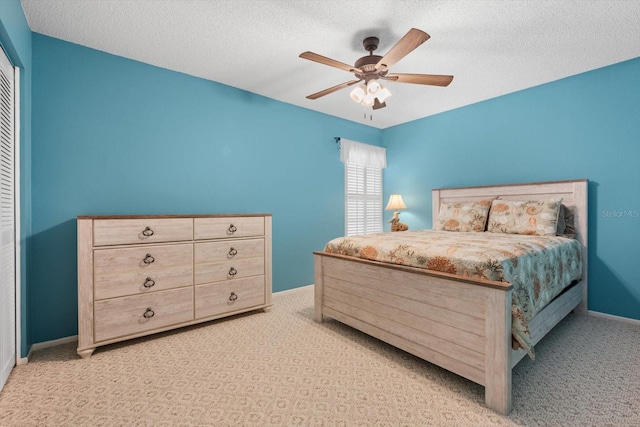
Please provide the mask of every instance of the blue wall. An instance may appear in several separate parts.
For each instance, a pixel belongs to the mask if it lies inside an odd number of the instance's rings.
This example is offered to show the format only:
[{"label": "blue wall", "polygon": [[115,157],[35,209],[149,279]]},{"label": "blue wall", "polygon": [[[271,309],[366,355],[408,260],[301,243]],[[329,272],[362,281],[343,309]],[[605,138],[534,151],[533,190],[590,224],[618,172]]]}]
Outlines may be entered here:
[{"label": "blue wall", "polygon": [[431,228],[431,188],[497,184],[585,178],[589,178],[589,309],[619,316],[640,319],[640,276],[637,271],[640,255],[640,58],[628,61],[384,130],[383,141],[386,145],[389,166],[385,173],[385,193],[397,192],[402,194],[409,209],[402,213],[402,220],[412,228]]},{"label": "blue wall", "polygon": [[34,33],[33,38],[33,178],[32,295],[29,305],[34,343],[77,334],[76,216],[88,214],[144,214],[264,212],[273,214],[273,276],[274,292],[313,283],[312,251],[321,249],[328,240],[344,233],[344,169],[333,137],[339,136],[379,145],[382,133],[376,129],[290,105],[220,84],[129,60]]},{"label": "blue wall", "polygon": [[29,28],[21,6],[19,0],[0,0],[0,43],[6,52],[13,65],[20,69],[20,125],[19,144],[20,188],[20,281],[19,285],[21,298],[21,318],[20,322],[21,336],[20,353],[23,357],[27,355],[32,343],[28,318],[29,309],[28,302],[30,294],[29,289],[29,273],[28,266],[30,253],[29,249],[31,229],[31,103],[32,59],[32,34]]},{"label": "blue wall", "polygon": [[343,233],[343,168],[332,137],[339,136],[387,147],[388,167],[385,172],[385,201],[390,193],[401,192],[409,208],[401,218],[413,228],[431,227],[430,188],[583,178],[590,179],[589,309],[640,320],[640,283],[632,267],[639,258],[640,219],[632,214],[640,210],[640,123],[640,58],[384,130],[384,131],[303,109],[216,83],[136,62],[36,34],[33,38],[33,173],[29,165],[24,180],[32,179],[33,206],[22,213],[33,228],[22,235],[29,236],[28,299],[29,344],[77,334],[75,216],[82,214],[273,212],[274,291],[310,284],[313,280],[311,251],[321,248],[327,240]]}]

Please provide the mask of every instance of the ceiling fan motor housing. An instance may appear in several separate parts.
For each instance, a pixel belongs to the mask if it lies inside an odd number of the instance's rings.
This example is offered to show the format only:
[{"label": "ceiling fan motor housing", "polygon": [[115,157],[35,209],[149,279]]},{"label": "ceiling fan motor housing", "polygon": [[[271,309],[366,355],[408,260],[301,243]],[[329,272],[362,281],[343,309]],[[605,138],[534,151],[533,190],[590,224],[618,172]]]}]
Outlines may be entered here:
[{"label": "ceiling fan motor housing", "polygon": [[363,40],[363,45],[366,51],[370,52],[370,53],[377,49],[377,48],[379,44],[379,40],[377,37],[371,36],[372,37],[368,37]]},{"label": "ceiling fan motor housing", "polygon": [[376,79],[387,74],[387,71],[383,68],[376,70],[375,65],[384,57],[377,55],[373,55],[373,51],[376,50],[379,44],[379,38],[371,36],[373,37],[368,37],[363,40],[363,46],[369,53],[369,55],[360,58],[355,62],[354,67],[364,71],[364,73],[355,73],[356,77],[363,79],[367,82],[372,79]]},{"label": "ceiling fan motor housing", "polygon": [[358,59],[354,65],[357,68],[362,69],[366,73],[371,72],[375,72],[375,66],[382,58],[382,56],[376,55],[369,55]]}]

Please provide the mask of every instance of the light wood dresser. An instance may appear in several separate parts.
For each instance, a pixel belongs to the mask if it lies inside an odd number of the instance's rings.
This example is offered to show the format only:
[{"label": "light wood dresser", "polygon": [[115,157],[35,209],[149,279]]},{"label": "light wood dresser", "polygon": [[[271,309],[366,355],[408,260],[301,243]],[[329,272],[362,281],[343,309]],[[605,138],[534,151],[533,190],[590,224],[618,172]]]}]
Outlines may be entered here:
[{"label": "light wood dresser", "polygon": [[272,303],[272,261],[271,257],[272,235],[272,218],[270,214],[239,214],[233,215],[78,216],[78,354],[84,358],[90,357],[96,347],[257,309],[270,310]]}]

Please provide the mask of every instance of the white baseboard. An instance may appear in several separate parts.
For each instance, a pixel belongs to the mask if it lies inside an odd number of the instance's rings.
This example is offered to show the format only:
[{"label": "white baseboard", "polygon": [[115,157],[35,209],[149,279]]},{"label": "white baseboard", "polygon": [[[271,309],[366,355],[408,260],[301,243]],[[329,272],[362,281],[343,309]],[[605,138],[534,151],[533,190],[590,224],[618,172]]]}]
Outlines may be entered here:
[{"label": "white baseboard", "polygon": [[633,324],[640,326],[640,320],[625,317],[617,316],[599,312],[588,310],[588,314],[593,316],[595,317],[599,317]]},{"label": "white baseboard", "polygon": [[23,358],[17,358],[16,363],[18,365],[22,365],[27,364],[33,352],[38,350],[56,346],[59,345],[77,341],[78,339],[77,335],[73,335],[75,336],[71,336],[54,340],[38,343],[33,344],[30,349],[27,357]]}]

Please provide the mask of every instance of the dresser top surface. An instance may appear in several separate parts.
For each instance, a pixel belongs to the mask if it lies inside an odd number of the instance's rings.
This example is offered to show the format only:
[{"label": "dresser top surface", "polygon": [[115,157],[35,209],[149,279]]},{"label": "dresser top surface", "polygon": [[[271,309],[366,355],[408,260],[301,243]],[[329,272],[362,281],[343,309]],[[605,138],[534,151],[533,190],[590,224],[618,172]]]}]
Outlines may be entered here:
[{"label": "dresser top surface", "polygon": [[175,214],[153,215],[83,215],[77,216],[78,220],[88,219],[97,220],[130,219],[152,219],[175,218],[218,218],[241,217],[257,217],[272,216],[272,213],[238,213],[234,214]]}]

